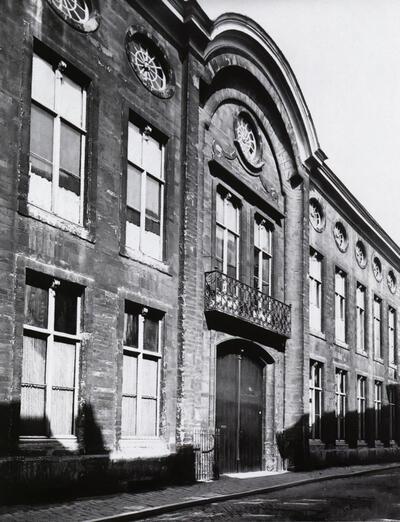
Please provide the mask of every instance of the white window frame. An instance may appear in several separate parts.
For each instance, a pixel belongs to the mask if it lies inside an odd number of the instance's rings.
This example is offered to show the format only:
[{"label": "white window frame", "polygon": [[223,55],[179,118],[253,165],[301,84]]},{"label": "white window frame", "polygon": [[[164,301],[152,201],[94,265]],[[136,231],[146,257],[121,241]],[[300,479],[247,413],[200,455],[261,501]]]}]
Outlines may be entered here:
[{"label": "white window frame", "polygon": [[[138,251],[142,254],[162,261],[163,257],[164,227],[164,204],[165,182],[165,144],[153,135],[153,129],[148,125],[138,125],[130,120],[128,126],[128,145],[127,160],[128,166],[130,165],[141,174],[140,214],[139,239],[139,244],[137,249],[128,245],[126,237],[125,240],[125,246],[130,251]],[[149,177],[158,182],[161,188],[160,193],[160,233],[158,241],[159,243],[158,247],[159,249],[158,253],[154,255],[146,249],[147,233],[145,229],[146,219],[146,201],[147,181]],[[161,156],[160,177],[144,169],[143,152],[143,142],[151,138],[159,144],[161,152]],[[129,145],[131,141],[129,135],[131,131],[131,127],[135,127],[141,136],[141,161],[134,161],[129,150]],[[126,188],[127,186],[129,173],[127,168],[126,179]],[[126,228],[128,221],[126,217],[125,224]],[[128,207],[128,203],[126,200],[126,207]]]},{"label": "white window frame", "polygon": [[[82,337],[80,328],[80,324],[82,300],[81,296],[77,295],[77,315],[76,334],[71,334],[55,331],[55,299],[56,289],[60,284],[60,280],[54,278],[52,284],[48,290],[48,305],[47,328],[42,328],[27,324],[23,325],[24,335],[35,337],[35,334],[41,334],[42,337],[46,337],[45,402],[46,427],[47,435],[35,435],[31,436],[27,435],[20,436],[20,441],[36,439],[76,439],[76,424],[78,408],[79,384],[80,350]],[[54,340],[55,337],[75,342],[75,356],[74,385],[73,389],[74,395],[73,405],[72,434],[58,434],[51,436],[49,432],[52,416],[51,410],[52,398],[52,388],[58,386],[53,381],[52,369]],[[21,388],[26,384],[21,382]]]},{"label": "white window frame", "polygon": [[[61,94],[64,71],[67,67],[64,61],[60,61],[57,67],[54,71],[54,107],[45,106],[42,101],[35,99],[32,88],[31,102],[31,106],[35,105],[53,117],[53,151],[52,182],[51,193],[50,212],[70,222],[61,212],[59,180],[60,174],[60,156],[61,134],[61,122],[64,121],[71,127],[81,135],[80,177],[79,218],[77,224],[83,225],[84,219],[85,179],[85,162],[86,148],[87,126],[87,92],[85,88],[67,75],[66,76],[74,83],[81,88],[82,104],[81,125],[71,121],[61,114]],[[33,56],[33,61],[38,59],[43,61],[50,65],[50,63],[35,52]],[[38,205],[30,199],[28,190],[28,203],[34,206]],[[31,165],[30,161],[29,171],[29,175],[32,176]],[[32,76],[32,84],[34,79]],[[43,158],[38,158],[43,161]]]},{"label": "white window frame", "polygon": [[382,300],[378,296],[374,295],[373,306],[373,333],[374,355],[374,359],[382,360],[383,356],[382,347],[382,325],[381,321],[382,315]]},{"label": "white window frame", "polygon": [[347,403],[347,386],[348,372],[340,368],[336,368],[335,373],[335,393],[336,403],[335,407],[336,419],[336,440],[341,441],[345,441],[346,435],[346,425]]},{"label": "white window frame", "polygon": [[336,267],[335,272],[335,338],[337,341],[345,343],[346,341],[346,288],[347,280],[346,275],[344,271]]},{"label": "white window frame", "polygon": [[383,382],[375,379],[374,384],[374,432],[375,440],[382,441],[382,396]]},{"label": "white window frame", "polygon": [[[135,421],[136,431],[136,435],[125,435],[121,433],[121,439],[126,440],[149,439],[155,439],[159,438],[160,404],[160,386],[161,370],[162,348],[162,332],[163,322],[162,318],[158,319],[158,352],[143,349],[144,343],[144,326],[145,318],[149,312],[149,308],[143,307],[141,311],[138,311],[138,348],[123,344],[123,353],[131,354],[137,358],[136,405],[136,417]],[[142,399],[146,397],[142,394],[142,367],[144,358],[155,360],[157,361],[157,386],[156,403],[155,436],[143,435],[141,429]],[[121,401],[123,396],[130,396],[130,394],[124,394],[122,387],[121,390]],[[125,321],[124,323],[124,336],[125,334]],[[122,417],[122,408],[121,415]]]},{"label": "white window frame", "polygon": [[310,247],[309,266],[309,304],[310,314],[309,321],[310,329],[317,332],[322,332],[322,262],[323,258],[317,251]]},{"label": "white window frame", "polygon": [[[223,245],[222,272],[227,276],[228,266],[228,232],[232,233],[236,239],[236,279],[239,279],[240,268],[239,264],[240,258],[240,209],[238,199],[229,192],[224,193],[220,190],[217,189],[216,198],[221,197],[223,204],[223,222],[219,221],[216,212],[216,230],[219,226],[223,231]],[[236,219],[236,230],[228,223],[227,214],[227,202],[231,200],[235,209]]]},{"label": "white window frame", "polygon": [[394,366],[397,364],[396,341],[396,321],[397,315],[396,311],[393,307],[389,306],[388,309],[388,342],[389,360],[389,364]]},{"label": "white window frame", "polygon": [[[273,246],[272,242],[273,238],[272,231],[273,233],[272,226],[267,220],[258,216],[254,216],[254,248],[257,249],[258,265],[258,275],[257,273],[258,282],[257,289],[261,292],[263,292],[263,276],[265,275],[263,272],[263,253],[267,256],[269,263],[269,268],[267,276],[268,286],[268,291],[267,295],[272,296],[272,290],[271,286],[272,282],[272,259],[273,255],[272,250]],[[260,239],[262,231],[263,227],[267,234],[268,249],[262,248]]]},{"label": "white window frame", "polygon": [[[322,420],[323,410],[323,383],[322,379],[323,377],[322,372],[323,364],[317,361],[310,360],[309,390],[309,403],[310,407],[309,412],[309,431],[311,439],[321,439]],[[316,413],[316,404],[319,403],[319,417]],[[318,379],[320,385],[318,386],[315,384]],[[319,434],[319,437],[315,436]]]},{"label": "white window frame", "polygon": [[366,441],[366,417],[367,395],[367,378],[362,375],[357,375],[357,406],[358,428],[358,441]]},{"label": "white window frame", "polygon": [[356,347],[358,351],[364,354],[366,353],[366,288],[361,284],[357,282],[356,293]]}]

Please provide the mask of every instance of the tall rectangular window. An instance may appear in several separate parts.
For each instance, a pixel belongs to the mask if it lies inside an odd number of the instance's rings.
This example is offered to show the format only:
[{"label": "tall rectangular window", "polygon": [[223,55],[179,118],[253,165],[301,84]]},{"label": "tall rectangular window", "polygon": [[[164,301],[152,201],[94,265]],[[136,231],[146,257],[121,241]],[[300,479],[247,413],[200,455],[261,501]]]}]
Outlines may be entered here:
[{"label": "tall rectangular window", "polygon": [[347,371],[337,368],[335,375],[335,388],[336,406],[335,410],[336,414],[336,440],[345,440],[346,434],[345,428],[346,428],[347,400]]},{"label": "tall rectangular window", "polygon": [[396,310],[389,306],[388,311],[388,337],[389,359],[389,363],[394,365],[397,364],[396,343]]},{"label": "tall rectangular window", "polygon": [[310,360],[309,387],[309,403],[310,405],[309,420],[310,438],[315,439],[320,439],[321,437],[322,404],[322,363]]},{"label": "tall rectangular window", "polygon": [[340,269],[336,267],[335,274],[335,335],[337,341],[346,342],[346,276],[344,272]]},{"label": "tall rectangular window", "polygon": [[397,425],[396,418],[397,420],[396,409],[396,398],[394,386],[389,385],[387,388],[388,405],[389,421],[389,440],[397,440]]},{"label": "tall rectangular window", "polygon": [[161,316],[159,312],[127,302],[125,307],[124,324],[122,396],[122,412],[121,427],[122,437],[126,438],[139,436],[144,437],[158,437],[159,397],[159,390],[161,351]]},{"label": "tall rectangular window", "polygon": [[375,436],[375,440],[382,440],[382,382],[376,380],[374,384],[374,420]]},{"label": "tall rectangular window", "polygon": [[320,332],[322,331],[322,256],[310,247],[309,268],[309,292],[310,314],[310,328],[315,331]]},{"label": "tall rectangular window", "polygon": [[363,441],[366,439],[366,400],[367,380],[365,376],[357,375],[357,405],[358,427],[358,440]]},{"label": "tall rectangular window", "polygon": [[379,359],[383,358],[382,350],[381,335],[381,299],[375,295],[373,303],[373,323],[374,345],[374,356]]},{"label": "tall rectangular window", "polygon": [[20,433],[24,436],[69,436],[74,434],[77,405],[78,362],[80,339],[80,312],[81,300],[79,288],[66,282],[27,272],[25,291],[25,311],[22,366],[20,422]]},{"label": "tall rectangular window", "polygon": [[218,190],[216,196],[216,239],[215,260],[217,269],[231,277],[237,279],[239,278],[239,255],[240,225],[239,220],[240,216],[239,203],[230,193]]},{"label": "tall rectangular window", "polygon": [[256,217],[254,220],[254,280],[253,278],[254,287],[260,291],[268,295],[271,295],[272,266],[272,227],[263,218]]},{"label": "tall rectangular window", "polygon": [[357,282],[356,297],[356,342],[357,350],[361,352],[365,352],[365,330],[366,316],[365,312],[366,308],[366,290],[364,286],[358,283]]},{"label": "tall rectangular window", "polygon": [[128,158],[126,195],[126,247],[135,251],[139,251],[156,259],[162,259],[164,188],[164,145],[152,135],[152,129],[148,126],[142,128],[129,121],[128,134]]},{"label": "tall rectangular window", "polygon": [[53,213],[71,222],[83,224],[84,176],[86,133],[86,90],[68,76],[68,68],[63,61],[55,67],[34,53],[33,59],[32,76],[30,146],[30,165],[28,202],[40,208]]}]

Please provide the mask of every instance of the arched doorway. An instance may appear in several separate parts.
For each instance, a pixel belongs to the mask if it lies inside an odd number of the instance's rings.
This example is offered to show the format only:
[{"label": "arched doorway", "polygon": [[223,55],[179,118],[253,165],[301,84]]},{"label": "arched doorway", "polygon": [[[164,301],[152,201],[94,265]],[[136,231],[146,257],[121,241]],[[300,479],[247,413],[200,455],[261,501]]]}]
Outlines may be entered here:
[{"label": "arched doorway", "polygon": [[255,345],[246,346],[246,342],[240,343],[234,341],[230,343],[224,343],[218,348],[217,357],[216,382],[216,427],[219,432],[219,469],[220,473],[229,472],[237,472],[262,470],[262,449],[263,441],[262,432],[264,409],[264,375],[265,361],[252,349]]}]

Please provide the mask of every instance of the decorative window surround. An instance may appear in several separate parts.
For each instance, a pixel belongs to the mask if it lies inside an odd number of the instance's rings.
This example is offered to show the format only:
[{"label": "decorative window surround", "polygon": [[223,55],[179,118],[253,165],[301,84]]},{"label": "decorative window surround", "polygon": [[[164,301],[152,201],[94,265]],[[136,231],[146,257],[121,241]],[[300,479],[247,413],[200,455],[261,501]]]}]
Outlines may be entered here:
[{"label": "decorative window surround", "polygon": [[335,270],[335,342],[339,342],[346,343],[346,316],[347,308],[346,303],[347,299],[346,292],[346,275],[341,269],[337,268]]},{"label": "decorative window surround", "polygon": [[381,332],[382,324],[381,326],[382,305],[382,301],[378,296],[374,295],[373,306],[373,333],[374,339],[374,358],[379,361],[382,361],[383,357],[382,348],[382,339]]},{"label": "decorative window surround", "polygon": [[219,187],[216,194],[216,237],[215,260],[216,268],[225,274],[235,279],[239,279],[239,258],[240,242],[240,212],[238,200],[228,192]]},{"label": "decorative window surround", "polygon": [[161,261],[163,256],[164,198],[164,145],[154,138],[152,129],[149,125],[142,128],[129,121],[128,136],[128,162],[126,186],[126,203],[125,244],[127,252],[130,256],[136,258],[136,253],[140,253],[139,257],[143,259],[149,257]]},{"label": "decorative window surround", "polygon": [[31,127],[30,146],[30,162],[28,204],[55,215],[73,224],[83,226],[84,212],[86,125],[86,90],[64,74],[68,66],[60,60],[56,68],[35,53],[33,57],[32,78]]},{"label": "decorative window surround", "polygon": [[25,309],[21,388],[21,412],[20,429],[21,441],[32,443],[53,438],[67,441],[64,446],[70,447],[69,440],[75,439],[75,426],[78,400],[79,364],[79,350],[81,339],[80,327],[81,307],[81,288],[59,280],[33,272],[28,271],[26,276]]},{"label": "decorative window surround", "polygon": [[366,415],[367,393],[367,378],[361,375],[357,375],[357,406],[358,428],[358,441],[366,441]]},{"label": "decorative window surround", "polygon": [[322,256],[310,247],[309,268],[309,290],[310,312],[310,329],[316,332],[322,332]]},{"label": "decorative window surround", "polygon": [[347,371],[342,369],[336,368],[335,375],[335,389],[336,405],[335,409],[336,415],[336,440],[339,442],[345,442],[346,434],[346,425],[347,403]]},{"label": "decorative window surround", "polygon": [[48,3],[57,14],[65,21],[77,30],[84,32],[93,32],[99,27],[99,13],[93,8],[91,0],[47,0]]},{"label": "decorative window surround", "polygon": [[321,439],[321,426],[323,411],[322,392],[323,394],[322,381],[322,372],[323,364],[319,362],[310,360],[309,387],[309,402],[310,406],[309,417],[309,421],[310,439]]},{"label": "decorative window surround", "polygon": [[367,352],[366,351],[365,347],[366,345],[366,290],[364,286],[357,282],[356,295],[356,348],[358,352],[363,353]]}]

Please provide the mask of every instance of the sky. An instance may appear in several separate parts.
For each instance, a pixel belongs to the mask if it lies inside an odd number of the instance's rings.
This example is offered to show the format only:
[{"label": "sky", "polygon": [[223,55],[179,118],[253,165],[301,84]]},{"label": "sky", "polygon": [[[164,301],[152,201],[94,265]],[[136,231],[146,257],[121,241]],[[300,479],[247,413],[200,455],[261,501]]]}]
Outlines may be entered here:
[{"label": "sky", "polygon": [[298,81],[313,119],[321,147],[328,157],[327,163],[337,175],[393,239],[400,245],[400,152],[400,0],[246,0],[198,0],[201,6],[212,20],[225,11],[245,14],[259,23],[272,38],[286,57]]}]

